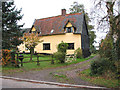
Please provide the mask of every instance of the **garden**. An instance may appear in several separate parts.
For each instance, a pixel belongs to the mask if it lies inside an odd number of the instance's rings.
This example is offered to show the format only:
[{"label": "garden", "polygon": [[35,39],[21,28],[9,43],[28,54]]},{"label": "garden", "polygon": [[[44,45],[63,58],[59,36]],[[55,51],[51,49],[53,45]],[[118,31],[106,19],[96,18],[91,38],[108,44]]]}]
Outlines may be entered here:
[{"label": "garden", "polygon": [[[61,50],[60,52],[60,50],[52,55],[35,54],[32,55],[32,62],[31,59],[31,54],[22,53],[20,54],[16,53],[18,54],[15,54],[15,60],[12,60],[10,59],[11,55],[9,54],[10,50],[4,50],[6,54],[3,54],[4,56],[2,60],[2,66],[3,64],[2,72],[3,70],[3,75],[9,73],[9,74],[11,73],[20,72],[24,72],[32,70],[39,70],[46,69],[50,68],[63,67],[67,66],[71,64],[75,64],[80,62],[85,61],[89,59],[94,57],[95,55],[96,54],[92,54],[90,57],[86,58],[82,58],[79,54],[79,58],[75,59],[77,60],[73,60],[67,61],[66,62],[65,57],[66,56],[62,57],[66,54],[64,52],[62,56],[61,51],[62,52]],[[23,56],[22,65],[21,67],[21,62],[18,56],[22,56],[21,55]],[[62,43],[59,44],[59,47],[63,45],[67,45],[66,44],[62,42]],[[81,49],[79,52],[79,48],[76,53],[77,53],[81,53]],[[17,64],[20,67],[16,67]],[[64,48],[67,49],[67,47]],[[77,56],[78,58],[78,55],[76,54]],[[64,51],[65,52],[66,52],[66,50]],[[8,57],[10,58],[7,58]]]}]

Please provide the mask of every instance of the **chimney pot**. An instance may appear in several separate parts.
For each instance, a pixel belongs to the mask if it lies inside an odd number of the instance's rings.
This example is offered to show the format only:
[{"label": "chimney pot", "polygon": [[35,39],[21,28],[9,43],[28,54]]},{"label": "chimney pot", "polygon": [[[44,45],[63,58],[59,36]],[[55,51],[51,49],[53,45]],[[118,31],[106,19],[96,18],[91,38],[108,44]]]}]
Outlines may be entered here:
[{"label": "chimney pot", "polygon": [[62,9],[62,14],[63,16],[66,15],[66,9]]}]

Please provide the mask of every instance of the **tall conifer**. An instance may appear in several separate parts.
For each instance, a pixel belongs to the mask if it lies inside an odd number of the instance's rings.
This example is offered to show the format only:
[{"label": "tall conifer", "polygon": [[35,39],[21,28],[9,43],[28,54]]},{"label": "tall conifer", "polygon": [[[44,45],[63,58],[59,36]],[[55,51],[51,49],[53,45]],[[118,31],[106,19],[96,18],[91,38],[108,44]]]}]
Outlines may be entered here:
[{"label": "tall conifer", "polygon": [[16,48],[20,43],[21,45],[22,41],[20,38],[22,36],[21,27],[23,27],[23,25],[18,25],[18,21],[22,19],[23,15],[20,14],[22,9],[18,10],[17,11],[15,4],[14,6],[14,2],[10,2],[9,1],[5,2],[2,2],[2,48],[5,49],[11,49]]}]

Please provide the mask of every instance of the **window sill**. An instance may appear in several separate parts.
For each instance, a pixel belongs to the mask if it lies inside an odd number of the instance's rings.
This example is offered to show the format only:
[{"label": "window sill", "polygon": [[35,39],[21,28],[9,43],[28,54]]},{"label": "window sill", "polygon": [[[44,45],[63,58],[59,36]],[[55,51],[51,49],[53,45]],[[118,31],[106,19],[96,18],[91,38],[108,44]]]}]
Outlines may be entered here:
[{"label": "window sill", "polygon": [[[45,51],[47,50],[42,50]],[[49,50],[50,50],[50,49],[49,48]]]},{"label": "window sill", "polygon": [[69,50],[76,50],[74,49],[66,49]]}]

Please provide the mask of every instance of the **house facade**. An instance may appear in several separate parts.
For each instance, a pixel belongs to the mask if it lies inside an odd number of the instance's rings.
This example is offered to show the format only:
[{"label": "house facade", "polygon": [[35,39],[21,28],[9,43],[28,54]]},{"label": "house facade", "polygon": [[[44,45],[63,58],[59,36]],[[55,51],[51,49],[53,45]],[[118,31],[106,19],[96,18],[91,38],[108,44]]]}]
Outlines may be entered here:
[{"label": "house facade", "polygon": [[[62,15],[51,17],[40,19],[36,19],[33,24],[32,28],[30,30],[26,30],[30,33],[35,32],[33,33],[38,33],[41,38],[40,40],[43,40],[43,42],[38,44],[35,48],[34,51],[36,51],[38,53],[43,53],[52,54],[56,52],[57,52],[57,47],[59,43],[63,42],[68,43],[67,55],[68,54],[74,54],[74,51],[79,48],[81,48],[83,52],[84,57],[86,57],[90,55],[89,48],[89,36],[87,27],[85,19],[85,15],[81,13],[70,14],[66,14],[66,10],[64,9],[62,9]],[[18,47],[20,51],[31,52],[25,47],[25,43],[18,46]]]}]

